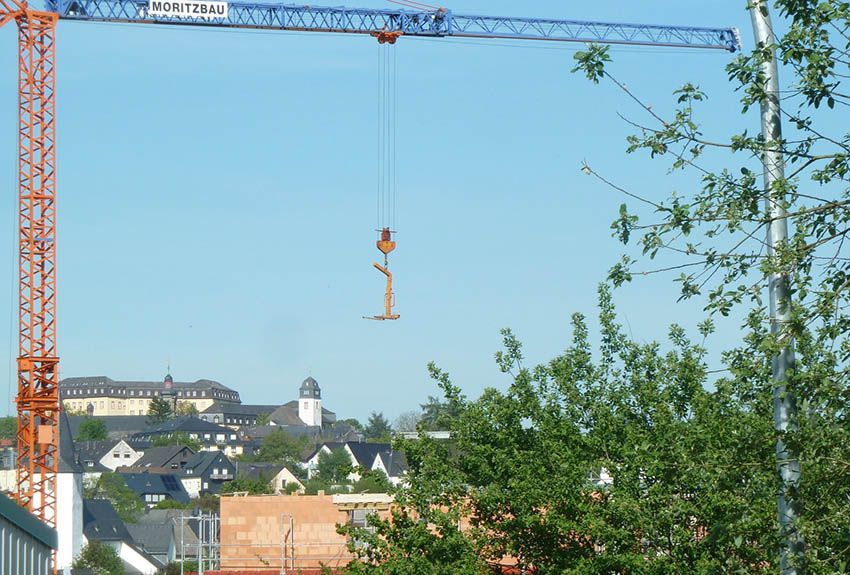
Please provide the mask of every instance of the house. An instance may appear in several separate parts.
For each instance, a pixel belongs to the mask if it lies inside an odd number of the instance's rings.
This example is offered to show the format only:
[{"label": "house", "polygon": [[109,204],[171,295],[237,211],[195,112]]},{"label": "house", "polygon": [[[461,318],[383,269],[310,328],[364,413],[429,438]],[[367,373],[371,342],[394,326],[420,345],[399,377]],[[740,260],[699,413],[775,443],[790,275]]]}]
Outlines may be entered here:
[{"label": "house", "polygon": [[198,494],[219,493],[223,484],[234,479],[236,472],[236,467],[222,452],[214,451],[203,451],[194,455],[186,464],[180,479],[185,483],[187,479],[198,478],[199,482]]},{"label": "house", "polygon": [[408,469],[407,461],[404,452],[390,450],[388,451],[382,451],[378,453],[370,469],[382,471],[387,477],[391,485],[397,486],[403,482]]},{"label": "house", "polygon": [[97,541],[114,549],[123,563],[124,572],[129,575],[153,575],[159,572],[165,565],[137,545],[110,502],[106,500],[84,500],[82,513],[83,531],[86,542]]},{"label": "house", "polygon": [[167,564],[184,558],[191,559],[197,556],[198,546],[199,520],[189,516],[189,512],[182,510],[165,510],[151,509],[146,513],[134,524],[125,525],[133,539],[139,547],[162,563]]},{"label": "house", "polygon": [[147,443],[162,437],[170,437],[176,434],[185,434],[190,438],[199,442],[202,450],[211,451],[222,451],[229,456],[234,456],[242,453],[242,445],[235,430],[191,416],[184,416],[171,419],[134,434],[129,438],[132,445]]},{"label": "house", "polygon": [[305,489],[303,483],[285,466],[281,464],[269,463],[246,463],[238,465],[238,473],[239,477],[245,477],[251,479],[263,479],[268,481],[270,487],[275,494],[286,493],[294,487],[295,491],[299,493],[303,493]]},{"label": "house", "polygon": [[169,470],[173,473],[178,473],[185,468],[187,463],[195,454],[193,450],[186,446],[174,445],[176,446],[151,447],[146,449],[143,456],[131,466],[125,466],[130,469],[137,472],[143,472],[147,470]]},{"label": "house", "polygon": [[250,405],[216,401],[202,412],[199,414],[200,419],[214,423],[224,425],[234,429],[238,429],[244,426],[252,426],[257,425],[259,419],[262,415],[267,417],[279,407],[275,405]]},{"label": "house", "polygon": [[183,504],[190,502],[190,497],[176,474],[142,473],[122,473],[121,474],[129,488],[133,491],[144,501],[145,505],[149,508],[166,499],[171,499]]},{"label": "house", "polygon": [[132,447],[123,439],[113,440],[100,441],[79,441],[75,443],[80,462],[84,470],[113,471],[119,467],[132,465],[142,457],[143,452]]},{"label": "house", "polygon": [[341,449],[345,451],[350,459],[353,470],[347,478],[351,481],[358,481],[361,476],[360,470],[368,470],[375,469],[375,459],[382,453],[388,454],[392,452],[392,446],[387,443],[347,442],[324,442],[309,454],[304,463],[309,479],[314,477],[318,468],[319,458],[322,453],[329,454],[333,451]]}]

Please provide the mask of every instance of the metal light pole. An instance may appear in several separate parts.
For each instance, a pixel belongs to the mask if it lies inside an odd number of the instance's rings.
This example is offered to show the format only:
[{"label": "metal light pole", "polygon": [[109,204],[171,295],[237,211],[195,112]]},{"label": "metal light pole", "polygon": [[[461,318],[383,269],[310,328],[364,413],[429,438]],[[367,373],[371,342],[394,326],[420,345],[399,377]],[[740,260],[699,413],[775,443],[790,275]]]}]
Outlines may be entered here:
[{"label": "metal light pole", "polygon": [[[774,409],[774,423],[777,434],[776,450],[778,475],[780,480],[778,496],[778,516],[780,531],[780,571],[782,575],[802,575],[806,572],[803,535],[798,530],[800,504],[799,491],[801,473],[799,455],[793,447],[789,447],[784,440],[786,432],[795,430],[798,412],[794,392],[787,388],[787,375],[794,367],[794,340],[783,330],[791,321],[790,281],[787,274],[772,272],[769,278],[769,302],[771,333],[777,335],[781,345],[779,353],[774,357],[772,369]],[[766,210],[770,220],[767,239],[769,256],[775,255],[776,247],[786,243],[788,235],[787,211],[779,187],[784,179],[784,159],[780,146],[782,141],[778,72],[775,51],[776,40],[771,22],[767,0],[750,0],[749,7],[757,49],[767,49],[759,68],[766,80],[764,97],[760,103],[762,131],[766,147],[763,157]]]}]

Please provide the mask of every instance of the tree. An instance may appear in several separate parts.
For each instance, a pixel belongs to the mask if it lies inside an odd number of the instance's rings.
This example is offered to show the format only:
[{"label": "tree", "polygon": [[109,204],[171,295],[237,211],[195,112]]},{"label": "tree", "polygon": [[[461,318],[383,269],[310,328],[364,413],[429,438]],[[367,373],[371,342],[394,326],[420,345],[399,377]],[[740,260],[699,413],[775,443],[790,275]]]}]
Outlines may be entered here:
[{"label": "tree", "polygon": [[198,416],[199,412],[196,406],[192,402],[186,401],[180,401],[177,403],[177,407],[175,415],[180,416]]},{"label": "tree", "polygon": [[170,403],[158,396],[156,396],[150,401],[147,417],[147,421],[149,425],[156,425],[164,422],[173,417],[173,415]]},{"label": "tree", "polygon": [[389,423],[382,413],[372,412],[369,418],[366,426],[363,431],[365,436],[368,440],[385,442],[389,441],[391,433],[391,427]]},{"label": "tree", "polygon": [[384,472],[380,470],[366,470],[362,475],[360,479],[353,484],[352,489],[352,493],[388,493],[391,489],[391,485],[388,478]]},{"label": "tree", "polygon": [[13,440],[16,439],[18,421],[16,416],[9,416],[7,417],[0,418],[0,439],[9,439]]},{"label": "tree", "polygon": [[94,575],[124,575],[124,571],[123,564],[116,551],[111,547],[98,541],[90,541],[81,549],[80,554],[73,560],[72,567],[75,569],[91,569]]},{"label": "tree", "polygon": [[87,418],[81,423],[77,439],[79,441],[102,441],[108,439],[108,432],[105,424],[102,419]]},{"label": "tree", "polygon": [[192,560],[186,560],[181,567],[181,563],[176,561],[168,564],[165,569],[164,575],[184,575],[188,573],[196,573],[198,570],[198,565],[196,561]]},{"label": "tree", "polygon": [[307,445],[307,438],[302,436],[297,439],[282,429],[278,428],[273,430],[263,439],[260,450],[259,456],[262,461],[287,464],[291,466],[294,463],[300,461],[300,455]]},{"label": "tree", "polygon": [[428,431],[435,431],[446,430],[450,424],[452,419],[458,414],[453,413],[449,405],[443,402],[438,398],[429,395],[426,403],[420,405],[422,412],[422,421]]},{"label": "tree", "polygon": [[344,448],[339,448],[329,452],[323,451],[319,454],[316,478],[328,484],[340,484],[348,481],[348,476],[352,473],[353,469],[351,458]]},{"label": "tree", "polygon": [[184,504],[177,501],[173,499],[163,499],[156,504],[153,508],[158,510],[175,509],[192,509],[192,503]]},{"label": "tree", "polygon": [[362,432],[364,428],[361,422],[355,418],[348,418],[341,421],[344,423],[346,423],[351,426],[354,430]]},{"label": "tree", "polygon": [[256,424],[258,426],[266,426],[270,424],[270,413],[261,413],[257,415]]},{"label": "tree", "polygon": [[[451,426],[452,440],[423,439],[400,441],[409,462],[408,486],[397,489],[391,520],[377,520],[374,534],[343,529],[367,544],[353,548],[359,558],[348,567],[354,573],[482,574],[508,556],[539,575],[607,573],[766,573],[775,568],[773,448],[771,421],[763,416],[771,410],[769,381],[761,371],[766,355],[749,353],[750,369],[735,378],[714,380],[715,390],[708,392],[704,349],[688,340],[682,328],[673,326],[667,350],[658,344],[631,342],[618,326],[608,289],[600,290],[601,345],[595,354],[583,316],[573,318],[573,342],[563,355],[535,368],[523,367],[521,345],[509,331],[504,332],[505,350],[496,355],[500,369],[512,378],[506,392],[488,388],[477,400],[468,400],[441,369],[429,367],[457,417]],[[700,330],[709,336],[711,327],[704,323]]]},{"label": "tree", "polygon": [[169,434],[161,434],[154,437],[151,441],[151,445],[155,447],[180,446],[184,446],[189,448],[196,453],[201,451],[202,446],[199,440],[192,438],[187,432],[176,432]]},{"label": "tree", "polygon": [[393,422],[392,429],[397,432],[409,432],[416,431],[418,425],[422,418],[422,417],[419,413],[412,411],[401,413]]},{"label": "tree", "polygon": [[144,504],[136,493],[129,488],[120,474],[116,473],[103,473],[92,489],[87,489],[86,498],[91,498],[105,499],[111,502],[121,520],[127,523],[135,523],[144,511]]},{"label": "tree", "polygon": [[[632,280],[641,259],[645,273],[676,271],[683,298],[703,296],[709,311],[727,316],[737,306],[754,310],[747,323],[770,322],[773,330],[760,340],[776,359],[772,373],[776,401],[775,432],[782,551],[788,572],[806,571],[806,563],[825,559],[804,552],[806,532],[824,523],[801,497],[807,492],[805,472],[819,463],[802,459],[803,437],[812,415],[796,409],[823,401],[834,402],[834,389],[847,387],[848,368],[834,369],[830,381],[804,382],[795,363],[795,346],[812,337],[816,347],[843,364],[850,358],[850,260],[843,249],[850,226],[850,138],[844,122],[850,96],[840,84],[849,70],[850,5],[843,1],[804,2],[781,0],[773,2],[780,21],[772,24],[767,0],[751,0],[747,4],[758,35],[756,47],[727,66],[728,76],[741,95],[742,112],[758,104],[767,123],[760,131],[743,129],[731,134],[718,133],[713,124],[699,121],[708,96],[691,83],[676,92],[677,108],[671,115],[656,112],[610,73],[607,49],[598,46],[577,54],[578,67],[593,80],[609,79],[643,107],[646,119],[630,120],[639,132],[628,138],[628,152],[646,151],[653,157],[668,158],[674,170],[691,170],[701,181],[701,190],[661,202],[611,181],[586,165],[583,170],[647,207],[651,217],[640,208],[623,205],[612,227],[622,243],[636,246],[644,257],[625,254],[609,275],[616,284]],[[764,309],[763,294],[768,291],[769,312]]]},{"label": "tree", "polygon": [[246,492],[252,495],[274,494],[267,477],[253,478],[249,478],[242,476],[224,484],[220,493],[225,494],[242,492]]}]

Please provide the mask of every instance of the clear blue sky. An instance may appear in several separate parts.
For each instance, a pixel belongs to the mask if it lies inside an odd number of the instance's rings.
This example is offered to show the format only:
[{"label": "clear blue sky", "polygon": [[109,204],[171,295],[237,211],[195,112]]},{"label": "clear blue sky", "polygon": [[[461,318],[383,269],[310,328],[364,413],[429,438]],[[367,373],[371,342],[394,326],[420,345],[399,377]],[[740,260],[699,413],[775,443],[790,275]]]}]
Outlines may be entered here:
[{"label": "clear blue sky", "polygon": [[[569,317],[575,310],[594,314],[596,287],[621,251],[608,227],[623,199],[579,171],[583,159],[609,178],[656,198],[693,189],[695,178],[666,174],[666,163],[626,156],[624,138],[631,130],[616,113],[639,118],[641,112],[610,84],[595,86],[570,71],[578,44],[519,44],[403,39],[398,43],[398,248],[391,258],[401,321],[381,323],[360,319],[381,309],[383,282],[374,268],[378,46],[371,38],[335,35],[240,32],[144,26],[60,22],[58,44],[59,238],[59,336],[62,376],[106,375],[116,379],[160,379],[169,360],[176,380],[214,379],[239,390],[245,403],[281,403],[294,398],[300,381],[310,374],[320,382],[327,407],[344,417],[366,418],[371,410],[382,410],[391,419],[437,393],[424,368],[433,359],[473,396],[486,386],[506,386],[491,357],[500,345],[499,328],[511,326],[524,342],[529,363],[547,360],[569,344]],[[672,90],[690,79],[712,95],[704,113],[713,134],[727,134],[749,123],[756,130],[756,116],[742,118],[724,71],[728,53],[661,48],[615,48],[611,71],[659,110],[669,110]],[[459,0],[450,6],[455,12],[692,25],[740,27],[746,44],[752,44],[745,2],[668,1],[567,3],[560,1]],[[16,336],[17,261],[15,251],[16,31],[8,25],[0,33],[0,171],[3,175],[1,270],[3,395],[12,399]],[[692,327],[702,318],[698,305],[674,304],[676,291],[669,278],[644,279],[617,293],[616,300],[636,339],[662,338],[672,320]],[[720,340],[736,335],[734,323],[721,328]],[[357,0],[358,6],[391,6],[379,0]]]}]

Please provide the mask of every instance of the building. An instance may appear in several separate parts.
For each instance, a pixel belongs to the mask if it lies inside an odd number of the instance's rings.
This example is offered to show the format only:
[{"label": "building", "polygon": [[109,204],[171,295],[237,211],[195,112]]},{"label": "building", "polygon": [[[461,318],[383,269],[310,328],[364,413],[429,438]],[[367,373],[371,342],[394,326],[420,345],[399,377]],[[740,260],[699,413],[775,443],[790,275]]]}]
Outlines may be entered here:
[{"label": "building", "polygon": [[102,471],[106,470],[113,471],[122,466],[130,466],[136,463],[142,456],[143,452],[132,447],[124,440],[107,440],[103,441],[84,441],[75,443],[80,463],[85,471]]},{"label": "building", "polygon": [[179,434],[184,434],[190,438],[199,442],[203,451],[222,451],[229,456],[241,454],[243,442],[239,439],[236,431],[227,427],[208,422],[193,416],[183,416],[174,418],[135,434],[130,437],[129,441],[130,445],[145,445],[158,438],[169,437]]},{"label": "building", "polygon": [[0,552],[0,574],[53,575],[52,554],[57,547],[57,533],[4,494],[0,494]]},{"label": "building", "polygon": [[347,478],[351,481],[359,481],[364,470],[379,470],[386,474],[392,484],[397,485],[402,482],[407,469],[407,463],[404,453],[393,450],[391,444],[385,443],[353,442],[325,442],[320,445],[304,459],[304,466],[307,471],[308,478],[314,478],[318,468],[319,458],[322,453],[329,454],[333,451],[342,450],[349,456],[353,470]]},{"label": "building", "polygon": [[244,477],[250,479],[262,479],[268,482],[270,488],[275,494],[287,493],[291,491],[302,493],[306,490],[303,484],[290,469],[281,464],[271,463],[244,463],[238,465],[238,471],[239,477]]},{"label": "building", "polygon": [[148,508],[152,507],[161,501],[170,499],[186,505],[191,499],[176,474],[146,473],[121,473],[127,486],[138,495]]},{"label": "building", "polygon": [[84,413],[94,416],[147,415],[150,403],[156,396],[176,401],[177,405],[188,403],[194,406],[198,412],[204,411],[215,402],[240,403],[239,393],[213,380],[203,379],[192,382],[174,382],[169,373],[161,382],[139,381],[119,381],[103,376],[65,378],[59,382],[61,400],[66,410],[76,413]]},{"label": "building", "polygon": [[82,515],[84,537],[87,542],[97,541],[114,549],[122,561],[124,572],[129,575],[155,575],[165,565],[138,546],[110,502],[104,499],[84,500]]},{"label": "building", "polygon": [[236,429],[246,426],[255,426],[261,417],[267,418],[279,407],[276,405],[248,405],[216,401],[199,415],[200,418],[206,421],[227,426]]},{"label": "building", "polygon": [[[115,416],[105,417],[100,420],[106,425],[108,439],[127,439],[132,434],[142,431],[148,427],[147,420],[147,415],[134,415],[132,416]],[[82,423],[88,419],[88,416],[82,415],[68,415],[72,433],[74,438],[78,437]]]},{"label": "building", "polygon": [[347,538],[337,532],[337,524],[352,523],[357,526],[366,526],[366,518],[371,512],[383,517],[388,516],[392,498],[385,494],[358,494],[349,495],[221,497],[220,505],[221,517],[220,528],[221,572],[249,571],[267,573],[318,573],[324,569],[338,570],[354,558],[347,546]]},{"label": "building", "polygon": [[272,412],[269,418],[272,425],[292,427],[322,428],[333,424],[337,421],[336,414],[322,407],[321,390],[317,381],[313,377],[307,377],[302,383],[299,389],[299,399],[285,403]]},{"label": "building", "polygon": [[203,451],[195,454],[186,464],[182,477],[185,488],[186,483],[185,478],[199,478],[199,495],[219,493],[224,483],[234,479],[236,472],[236,467],[224,454],[218,451]]}]

